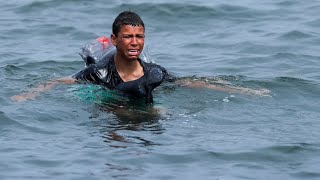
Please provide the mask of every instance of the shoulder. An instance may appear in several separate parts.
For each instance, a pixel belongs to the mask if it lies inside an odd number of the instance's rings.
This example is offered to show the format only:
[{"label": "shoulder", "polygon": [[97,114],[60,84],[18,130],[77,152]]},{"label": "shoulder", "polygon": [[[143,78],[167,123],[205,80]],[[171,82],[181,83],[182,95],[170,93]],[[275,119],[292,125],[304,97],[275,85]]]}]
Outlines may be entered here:
[{"label": "shoulder", "polygon": [[141,63],[145,70],[148,75],[152,78],[156,79],[160,81],[173,82],[177,80],[176,76],[171,73],[170,74],[168,70],[167,72],[167,69],[160,65],[154,63],[150,63],[144,62],[142,61]]},{"label": "shoulder", "polygon": [[160,71],[164,73],[166,72],[166,69],[163,67],[157,64],[153,63],[145,62],[141,60],[140,59],[140,63],[143,67],[145,71],[146,72],[148,73],[153,71],[157,71],[161,72]]},{"label": "shoulder", "polygon": [[150,74],[165,74],[167,72],[165,68],[159,65],[154,63],[150,63],[142,61],[141,60],[141,65],[142,65],[145,72],[145,73]]},{"label": "shoulder", "polygon": [[73,76],[75,79],[82,80],[95,81],[95,82],[99,81],[96,79],[100,79],[106,76],[109,71],[113,71],[113,69],[115,69],[114,61],[113,60],[113,56],[108,56],[110,57],[105,57],[98,62],[87,65],[86,66],[86,67],[77,73]]},{"label": "shoulder", "polygon": [[145,76],[147,80],[147,84],[161,84],[166,78],[167,74],[167,70],[163,67],[157,64],[153,63],[149,63],[142,61],[141,60],[141,65],[142,65],[144,70]]}]

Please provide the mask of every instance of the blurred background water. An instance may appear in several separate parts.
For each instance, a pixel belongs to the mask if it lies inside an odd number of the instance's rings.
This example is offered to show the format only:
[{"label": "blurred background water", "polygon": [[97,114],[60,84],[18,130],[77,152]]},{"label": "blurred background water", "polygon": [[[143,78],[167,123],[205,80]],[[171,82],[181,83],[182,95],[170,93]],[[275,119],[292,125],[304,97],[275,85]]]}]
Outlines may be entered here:
[{"label": "blurred background water", "polygon": [[[0,15],[0,93],[0,179],[172,179],[320,179],[320,151],[319,74],[320,56],[320,1],[314,0],[301,1],[295,0],[233,0],[224,2],[215,0],[187,0],[174,3],[168,0],[147,1],[141,0],[124,1],[84,0],[13,0],[1,2]],[[123,10],[136,11],[146,23],[146,41],[150,55],[158,63],[179,77],[201,77],[206,80],[219,79],[238,86],[256,89],[265,88],[271,90],[270,97],[251,96],[203,89],[163,85],[155,90],[155,107],[145,107],[139,102],[133,102],[112,92],[105,92],[100,87],[86,84],[62,85],[39,95],[35,99],[19,103],[11,101],[9,97],[27,91],[41,83],[78,72],[85,65],[78,54],[82,45],[102,35],[110,36],[113,19]]]}]

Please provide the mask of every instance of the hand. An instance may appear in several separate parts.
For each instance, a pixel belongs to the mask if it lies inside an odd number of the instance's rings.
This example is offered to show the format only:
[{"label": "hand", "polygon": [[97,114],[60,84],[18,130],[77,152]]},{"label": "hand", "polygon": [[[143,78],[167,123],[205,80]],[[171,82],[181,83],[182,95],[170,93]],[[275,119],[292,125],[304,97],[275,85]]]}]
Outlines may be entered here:
[{"label": "hand", "polygon": [[31,99],[34,99],[35,95],[34,93],[24,93],[24,94],[12,96],[10,98],[12,101],[21,102]]},{"label": "hand", "polygon": [[25,101],[30,99],[34,99],[35,97],[36,96],[42,92],[47,91],[53,88],[55,85],[60,84],[72,84],[76,82],[76,81],[74,78],[70,77],[64,77],[56,80],[47,82],[48,83],[41,84],[34,88],[30,90],[30,92],[23,93],[19,95],[11,96],[10,99],[14,101],[19,102]]}]

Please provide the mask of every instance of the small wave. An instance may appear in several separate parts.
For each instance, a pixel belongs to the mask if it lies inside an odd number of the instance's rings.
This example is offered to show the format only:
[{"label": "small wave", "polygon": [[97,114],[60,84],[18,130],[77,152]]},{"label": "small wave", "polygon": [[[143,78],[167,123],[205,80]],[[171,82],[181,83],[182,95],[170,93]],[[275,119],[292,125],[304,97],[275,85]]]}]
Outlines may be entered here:
[{"label": "small wave", "polygon": [[74,67],[74,65],[84,64],[80,61],[62,61],[64,62],[53,60],[45,60],[47,61],[43,61],[35,62],[37,61],[32,62],[28,62],[19,64],[20,65],[15,64],[15,65],[12,64],[6,65],[6,68],[13,69],[11,68],[18,69],[37,69],[47,67],[53,67],[51,68],[58,67]]},{"label": "small wave", "polygon": [[6,125],[17,125],[21,124],[15,121],[4,113],[5,112],[0,111],[0,120],[1,118],[0,124],[1,126],[0,127],[4,127]]},{"label": "small wave", "polygon": [[313,35],[299,31],[296,30],[294,31],[287,32],[280,36],[279,39],[294,40],[304,39],[308,38],[313,37]]},{"label": "small wave", "polygon": [[285,58],[283,57],[288,58],[296,58],[297,56],[297,55],[293,53],[281,52],[279,53],[274,54],[276,55],[272,55],[272,58],[277,58],[275,59],[281,58]]},{"label": "small wave", "polygon": [[76,31],[76,28],[71,26],[61,26],[57,24],[43,24],[37,27],[35,27],[37,30],[41,32],[41,34],[43,34],[47,36],[61,34],[69,34],[71,32]]},{"label": "small wave", "polygon": [[127,3],[123,3],[117,8],[122,9],[133,9],[139,12],[142,12],[153,19],[162,19],[168,21],[173,21],[177,22],[177,20],[182,21],[186,19],[189,21],[193,19],[196,20],[202,21],[206,19],[214,18],[245,19],[256,19],[260,15],[264,15],[257,10],[248,8],[249,7],[230,5],[224,4],[220,4],[213,7],[207,6],[189,4],[179,3],[163,3],[159,4],[149,3],[131,4]]},{"label": "small wave", "polygon": [[311,179],[309,178],[319,179],[320,177],[320,173],[318,172],[313,172],[310,170],[306,170],[308,171],[302,171],[297,173],[293,173],[292,176],[300,178],[306,178]]},{"label": "small wave", "polygon": [[318,18],[319,19],[312,20],[305,23],[307,25],[312,27],[319,28],[320,26],[320,19]]},{"label": "small wave", "polygon": [[290,77],[276,77],[275,79],[270,82],[266,82],[267,86],[279,95],[289,98],[290,96],[298,102],[300,97],[304,101],[306,97],[310,98],[314,97],[315,98],[317,97],[320,91],[320,87],[318,83],[312,80],[307,80],[302,78]]},{"label": "small wave", "polygon": [[46,134],[56,134],[56,133],[44,130],[37,127],[34,127],[30,126],[18,121],[11,118],[7,115],[4,112],[0,111],[0,117],[1,121],[0,122],[0,126],[1,128],[9,126],[14,126],[14,128],[19,128],[30,131],[37,133]]},{"label": "small wave", "polygon": [[303,143],[296,143],[298,144],[281,145],[268,147],[260,150],[263,151],[271,151],[275,153],[288,154],[295,154],[300,153],[304,151],[312,151],[316,152],[317,150],[315,149],[313,144]]},{"label": "small wave", "polygon": [[27,164],[31,166],[31,165],[45,167],[51,167],[49,168],[57,167],[63,165],[64,161],[62,160],[48,160],[47,158],[45,159],[41,159],[33,157],[27,157],[26,160],[23,161],[23,163]]},{"label": "small wave", "polygon": [[298,84],[302,85],[309,84],[316,84],[312,82],[301,78],[289,77],[277,77],[274,79],[278,82],[284,82],[293,83],[294,85],[298,85]]},{"label": "small wave", "polygon": [[271,60],[278,60],[276,61],[275,61],[271,64],[274,68],[278,69],[282,69],[288,72],[293,71],[299,67],[304,67],[302,71],[305,75],[308,75],[317,72],[316,68],[320,58],[319,56],[315,56],[311,55],[301,54],[297,52],[282,52],[266,57],[266,59]]},{"label": "small wave", "polygon": [[21,64],[12,64],[6,65],[3,69],[7,79],[11,81],[26,82],[33,84],[42,83],[59,77],[69,76],[73,74],[79,70],[83,64],[83,63],[78,61],[64,62],[60,62],[52,60],[48,60],[50,61],[32,62],[28,62]]},{"label": "small wave", "polygon": [[83,2],[84,3],[88,1],[84,0],[48,0],[46,1],[33,1],[29,3],[23,5],[16,9],[16,12],[19,13],[25,13],[32,12],[32,13],[41,11],[45,10],[49,8],[55,8],[69,2],[79,5],[79,3]]},{"label": "small wave", "polygon": [[28,30],[28,31],[33,30],[37,32],[37,36],[46,36],[44,37],[61,35],[67,36],[66,35],[73,39],[76,38],[80,40],[86,40],[86,41],[90,38],[98,36],[93,32],[88,32],[87,29],[82,30],[77,27],[72,25],[68,25],[67,23],[59,23],[59,21],[54,22],[39,24],[35,26]]},{"label": "small wave", "polygon": [[268,153],[264,153],[259,151],[256,151],[252,152],[244,152],[232,153],[214,152],[210,152],[210,155],[218,159],[223,160],[242,161],[249,162],[247,161],[262,162],[281,162],[284,160],[281,157],[274,154],[275,155]]},{"label": "small wave", "polygon": [[277,5],[282,6],[287,8],[289,6],[293,6],[298,4],[300,2],[296,1],[287,0],[283,1],[275,3],[275,5]]},{"label": "small wave", "polygon": [[11,75],[15,73],[17,71],[21,70],[21,68],[15,65],[9,64],[10,65],[6,65],[4,68],[5,72],[11,74]]},{"label": "small wave", "polygon": [[281,145],[268,147],[254,150],[255,151],[249,152],[228,153],[216,152],[211,152],[209,153],[219,159],[228,160],[234,160],[239,159],[237,160],[252,161],[270,161],[279,162],[286,161],[286,160],[290,161],[290,157],[294,154],[299,155],[307,151],[317,152],[318,150],[315,145],[311,144],[303,143],[299,143],[301,144]]},{"label": "small wave", "polygon": [[124,3],[119,6],[119,9],[134,9],[138,11],[144,12],[145,14],[152,15],[159,18],[168,16],[183,17],[192,15],[197,16],[201,16],[205,14],[208,15],[208,13],[212,15],[216,15],[216,10],[206,6],[190,5],[183,4],[177,3],[166,3],[158,4],[150,3],[132,4]]}]

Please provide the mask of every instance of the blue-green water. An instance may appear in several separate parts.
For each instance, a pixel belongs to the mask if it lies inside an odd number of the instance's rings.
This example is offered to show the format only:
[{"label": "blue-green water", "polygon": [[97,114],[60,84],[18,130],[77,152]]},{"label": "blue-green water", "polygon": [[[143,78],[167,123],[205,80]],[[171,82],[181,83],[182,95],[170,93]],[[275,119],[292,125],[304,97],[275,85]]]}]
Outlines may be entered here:
[{"label": "blue-green water", "polygon": [[[314,0],[301,1],[295,0],[255,0],[207,1],[190,0],[173,3],[169,0],[151,1],[135,0],[131,1],[77,0],[17,0],[1,2],[0,10],[0,93],[0,179],[169,179],[320,179],[320,115],[319,110],[320,74],[319,70],[320,62],[320,1]],[[240,86],[256,89],[265,88],[271,90],[270,97],[252,96],[215,91],[211,89],[179,87],[165,84],[154,91],[155,107],[146,107],[137,100],[129,100],[112,92],[105,92],[98,86],[78,84],[72,85],[61,85],[39,95],[33,100],[18,103],[11,101],[10,96],[24,92],[46,81],[73,74],[81,69],[84,65],[78,53],[82,45],[101,35],[110,35],[113,19],[123,10],[137,11],[145,21],[147,42],[150,54],[157,62],[179,77],[200,76],[208,80],[218,79]]]}]

